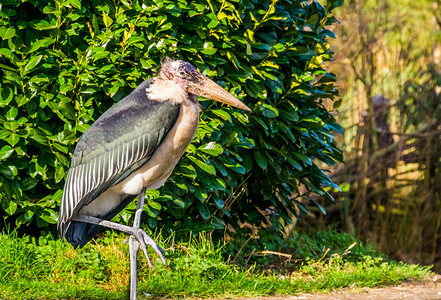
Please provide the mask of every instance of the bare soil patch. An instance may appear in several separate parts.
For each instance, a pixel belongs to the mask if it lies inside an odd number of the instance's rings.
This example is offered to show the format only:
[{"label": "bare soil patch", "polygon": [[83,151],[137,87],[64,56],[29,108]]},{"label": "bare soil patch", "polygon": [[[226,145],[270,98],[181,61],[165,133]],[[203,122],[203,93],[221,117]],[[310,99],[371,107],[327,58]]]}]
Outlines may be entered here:
[{"label": "bare soil patch", "polygon": [[257,298],[243,298],[240,300],[280,300],[285,299],[294,300],[307,299],[322,300],[344,300],[353,299],[357,300],[380,299],[386,300],[407,299],[418,300],[437,299],[441,300],[441,275],[435,275],[422,281],[406,282],[396,286],[390,286],[378,288],[346,288],[326,294],[302,294],[294,296],[265,297]]}]

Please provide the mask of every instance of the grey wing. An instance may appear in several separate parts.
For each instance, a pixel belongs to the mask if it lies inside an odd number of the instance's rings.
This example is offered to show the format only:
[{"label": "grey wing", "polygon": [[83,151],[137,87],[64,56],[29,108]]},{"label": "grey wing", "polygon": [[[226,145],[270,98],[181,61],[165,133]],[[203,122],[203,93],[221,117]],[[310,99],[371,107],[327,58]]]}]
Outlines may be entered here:
[{"label": "grey wing", "polygon": [[63,238],[72,219],[78,213],[80,209],[108,189],[122,181],[135,170],[139,168],[147,162],[166,136],[169,131],[173,126],[179,114],[179,106],[168,101],[160,102],[148,98],[145,91],[152,81],[148,79],[135,89],[132,93],[105,112],[81,137],[75,149],[65,185],[60,210],[58,224],[58,230]]}]

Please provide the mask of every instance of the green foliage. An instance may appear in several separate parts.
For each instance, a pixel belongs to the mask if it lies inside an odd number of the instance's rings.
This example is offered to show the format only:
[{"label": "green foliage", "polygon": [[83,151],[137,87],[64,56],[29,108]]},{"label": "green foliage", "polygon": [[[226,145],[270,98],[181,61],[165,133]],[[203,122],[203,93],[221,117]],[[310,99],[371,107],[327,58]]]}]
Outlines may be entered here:
[{"label": "green foliage", "polygon": [[[335,77],[324,69],[323,63],[332,59],[327,37],[334,37],[328,27],[337,21],[331,11],[342,4],[343,0],[328,0],[324,7],[319,2],[262,0],[200,1],[186,1],[114,2],[102,0],[88,1],[19,1],[11,0],[1,6],[0,19],[0,174],[1,212],[17,225],[35,223],[40,227],[55,223],[70,156],[79,137],[96,118],[158,69],[161,58],[168,56],[188,61],[246,103],[253,110],[249,114],[208,101],[202,102],[203,112],[195,139],[164,188],[148,193],[147,222],[151,228],[161,225],[182,231],[224,228],[227,221],[235,226],[237,220],[247,221],[253,224],[270,223],[276,230],[280,230],[280,220],[290,224],[291,218],[286,211],[306,213],[306,207],[291,197],[314,192],[331,199],[325,188],[334,185],[317,165],[320,161],[330,166],[341,159],[341,154],[334,144],[332,131],[342,131],[323,104],[324,99],[333,100],[337,93],[333,85]],[[132,206],[119,217],[128,222]],[[273,213],[265,217],[258,211],[268,209]],[[299,184],[305,185],[303,192],[299,192]]]},{"label": "green foliage", "polygon": [[366,245],[358,239],[351,235],[346,233],[341,234],[332,230],[327,231],[311,231],[307,233],[300,232],[293,235],[288,246],[291,249],[295,249],[296,257],[308,260],[309,259],[315,260],[322,259],[328,260],[332,257],[337,256],[341,256],[346,260],[354,262],[363,260],[366,257],[373,257],[381,260],[385,259],[385,257],[369,245]]},{"label": "green foliage", "polygon": [[[159,243],[166,250],[166,257],[171,265],[167,268],[163,267],[157,258],[154,272],[148,269],[146,259],[140,259],[139,279],[139,297],[145,293],[163,297],[232,298],[243,296],[288,295],[309,292],[325,292],[344,287],[369,287],[397,283],[404,280],[421,279],[430,274],[430,268],[387,261],[380,256],[373,254],[371,249],[359,246],[360,259],[352,261],[345,259],[345,249],[354,238],[346,235],[340,239],[335,232],[319,232],[314,240],[309,241],[310,245],[314,244],[319,248],[325,249],[331,246],[336,246],[333,256],[323,259],[319,257],[312,257],[305,262],[299,261],[295,270],[282,272],[274,271],[260,272],[268,266],[259,265],[245,269],[226,263],[222,256],[223,248],[213,243],[208,235],[193,236],[186,242],[175,242],[171,239],[165,241],[160,238]],[[75,250],[65,243],[49,238],[19,238],[13,235],[0,235],[0,298],[11,299],[47,298],[104,299],[121,299],[128,298],[129,280],[129,260],[128,245],[124,243],[125,236],[108,235],[98,243],[89,243],[83,249]],[[330,244],[330,237],[337,239]],[[295,252],[291,252],[295,258]]]},{"label": "green foliage", "polygon": [[[325,263],[339,261],[339,263],[355,263],[370,258],[380,261],[386,260],[385,256],[374,249],[370,245],[366,245],[361,241],[348,233],[340,233],[334,230],[320,231],[312,229],[293,233],[288,240],[270,233],[262,231],[258,237],[251,238],[243,232],[234,237],[234,243],[227,243],[223,248],[226,255],[232,259],[235,263],[240,265],[246,269],[255,264],[259,270],[268,266],[281,272],[286,272],[289,270],[298,271],[302,266],[318,262]],[[261,251],[269,251],[273,253],[266,255]],[[285,255],[278,254],[290,254],[290,259]],[[237,245],[241,245],[240,249]]]}]

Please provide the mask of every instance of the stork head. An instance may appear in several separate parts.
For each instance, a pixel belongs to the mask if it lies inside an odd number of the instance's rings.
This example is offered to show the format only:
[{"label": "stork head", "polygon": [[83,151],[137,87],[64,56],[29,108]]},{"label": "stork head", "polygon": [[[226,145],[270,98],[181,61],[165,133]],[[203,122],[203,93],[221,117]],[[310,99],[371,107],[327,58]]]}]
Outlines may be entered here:
[{"label": "stork head", "polygon": [[172,80],[180,86],[184,90],[189,93],[194,94],[223,103],[249,111],[251,110],[243,103],[217,84],[202,74],[188,62],[177,60],[165,59],[160,72],[160,77],[168,80]]}]

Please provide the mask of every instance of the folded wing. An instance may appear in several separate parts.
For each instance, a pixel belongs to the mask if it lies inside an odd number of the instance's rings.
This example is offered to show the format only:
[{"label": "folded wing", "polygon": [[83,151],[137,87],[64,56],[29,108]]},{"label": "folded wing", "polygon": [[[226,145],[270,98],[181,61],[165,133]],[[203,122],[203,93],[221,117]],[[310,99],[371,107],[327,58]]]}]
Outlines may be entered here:
[{"label": "folded wing", "polygon": [[108,189],[122,181],[130,174],[146,163],[159,146],[175,123],[179,113],[179,106],[168,101],[156,101],[147,97],[146,90],[154,79],[149,79],[140,84],[132,93],[113,106],[100,117],[81,137],[72,156],[71,166],[68,173],[64,189],[58,221],[58,230],[63,239],[71,222],[72,218],[76,216],[82,207],[88,204]]}]

